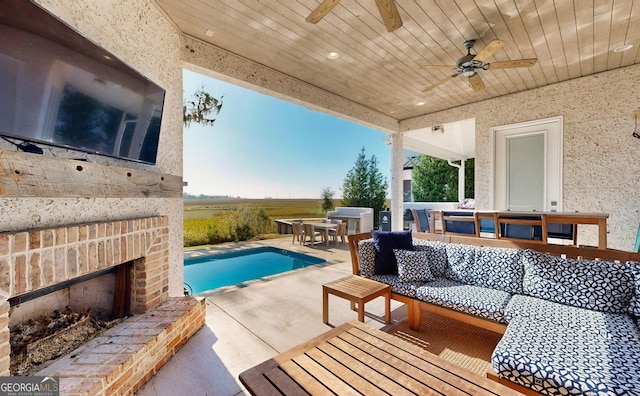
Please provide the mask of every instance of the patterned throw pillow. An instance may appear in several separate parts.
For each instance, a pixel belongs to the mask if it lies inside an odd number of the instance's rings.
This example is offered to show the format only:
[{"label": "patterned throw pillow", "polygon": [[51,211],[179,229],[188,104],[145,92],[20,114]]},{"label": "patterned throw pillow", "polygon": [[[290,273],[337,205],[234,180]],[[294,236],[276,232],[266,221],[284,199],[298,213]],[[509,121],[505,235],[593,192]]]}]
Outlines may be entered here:
[{"label": "patterned throw pillow", "polygon": [[429,254],[425,251],[411,251],[394,249],[394,253],[397,261],[399,281],[404,282],[421,281],[426,282],[433,281],[434,279],[429,266]]},{"label": "patterned throw pillow", "polygon": [[627,265],[620,263],[590,260],[582,260],[553,256],[528,249],[523,252],[524,266],[525,271],[523,285],[524,294],[572,306],[611,313],[628,313],[630,308],[631,300],[634,295],[634,283],[632,271]]},{"label": "patterned throw pillow", "polygon": [[394,232],[378,231],[372,231],[372,234],[376,251],[375,264],[375,268],[374,273],[378,275],[389,274],[397,274],[398,272],[396,259],[393,251],[394,249],[409,250],[414,250],[412,240],[411,231]]}]

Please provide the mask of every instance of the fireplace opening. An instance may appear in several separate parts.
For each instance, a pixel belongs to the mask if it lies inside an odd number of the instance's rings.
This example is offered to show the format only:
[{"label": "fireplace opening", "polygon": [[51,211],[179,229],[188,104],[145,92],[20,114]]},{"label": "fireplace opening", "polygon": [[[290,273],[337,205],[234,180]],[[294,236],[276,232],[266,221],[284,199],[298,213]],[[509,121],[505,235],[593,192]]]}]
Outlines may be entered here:
[{"label": "fireplace opening", "polygon": [[131,314],[132,274],[133,262],[127,262],[120,265],[79,277],[9,299],[10,308],[9,321],[11,353],[10,375],[33,375],[54,360],[70,352],[107,329],[118,324]]}]

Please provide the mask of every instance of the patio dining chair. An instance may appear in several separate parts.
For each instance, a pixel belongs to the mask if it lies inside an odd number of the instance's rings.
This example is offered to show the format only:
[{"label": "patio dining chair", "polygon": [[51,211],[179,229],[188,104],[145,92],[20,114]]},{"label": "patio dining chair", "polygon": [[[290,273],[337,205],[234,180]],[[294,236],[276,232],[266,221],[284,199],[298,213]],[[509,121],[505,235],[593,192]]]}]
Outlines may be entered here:
[{"label": "patio dining chair", "polygon": [[411,209],[414,222],[415,222],[417,232],[430,232],[429,215],[426,209]]},{"label": "patio dining chair", "polygon": [[346,233],[347,223],[342,221],[339,223],[337,223],[337,226],[335,230],[329,230],[329,234],[332,239],[333,237],[333,241],[337,244],[338,240],[339,237],[341,241],[343,244],[346,240]]},{"label": "patio dining chair", "polygon": [[292,224],[293,236],[292,243],[296,243],[296,239],[301,245],[302,243],[304,238],[304,234],[303,223],[301,222],[293,222]]},{"label": "patio dining chair", "polygon": [[304,230],[303,241],[305,243],[307,243],[307,239],[309,239],[308,243],[309,242],[311,243],[312,247],[315,246],[317,236],[321,236],[321,232],[315,231],[313,224],[303,223],[303,232]]}]

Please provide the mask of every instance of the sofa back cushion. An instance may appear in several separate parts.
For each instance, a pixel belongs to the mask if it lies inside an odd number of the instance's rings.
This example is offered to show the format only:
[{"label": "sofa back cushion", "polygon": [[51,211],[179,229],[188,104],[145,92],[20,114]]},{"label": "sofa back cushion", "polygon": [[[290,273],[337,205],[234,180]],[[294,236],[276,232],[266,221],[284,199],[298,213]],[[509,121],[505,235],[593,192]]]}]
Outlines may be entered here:
[{"label": "sofa back cushion", "polygon": [[522,260],[522,250],[510,248],[501,248],[487,247],[459,244],[446,244],[446,250],[449,268],[445,276],[450,279],[467,284],[499,290],[514,294],[522,293],[522,286],[524,271]]},{"label": "sofa back cushion", "polygon": [[444,277],[459,282],[476,285],[473,280],[474,276],[472,273],[475,263],[476,250],[478,247],[471,245],[448,243],[450,244],[446,244],[446,250],[449,268]]},{"label": "sofa back cushion", "polygon": [[434,277],[444,277],[449,270],[449,267],[446,249],[446,244],[438,241],[430,241],[416,238],[413,241],[414,250],[426,252],[428,257],[430,270]]},{"label": "sofa back cushion", "polygon": [[634,278],[634,290],[635,292],[631,304],[629,313],[637,318],[640,318],[640,262],[632,261],[628,261],[627,264],[633,274]]},{"label": "sofa back cushion", "polygon": [[521,294],[523,290],[524,267],[523,262],[523,250],[512,248],[484,247],[479,247],[476,251],[474,266],[471,269],[470,278],[474,285],[501,290],[513,294]]},{"label": "sofa back cushion", "polygon": [[523,252],[524,264],[524,271],[523,292],[528,295],[572,306],[611,313],[629,313],[631,300],[634,295],[634,279],[631,270],[626,264],[602,261],[572,259],[552,256],[528,249]]},{"label": "sofa back cushion", "polygon": [[375,257],[376,253],[374,241],[370,238],[358,242],[358,253],[360,261],[360,275],[367,278],[371,278],[374,274],[375,270]]}]

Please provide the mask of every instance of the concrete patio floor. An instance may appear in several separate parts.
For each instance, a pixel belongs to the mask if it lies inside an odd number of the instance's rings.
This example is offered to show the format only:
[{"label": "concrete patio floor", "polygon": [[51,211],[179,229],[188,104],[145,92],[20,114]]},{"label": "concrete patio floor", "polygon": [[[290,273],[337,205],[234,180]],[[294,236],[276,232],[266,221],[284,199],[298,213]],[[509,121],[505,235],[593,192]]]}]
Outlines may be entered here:
[{"label": "concrete patio floor", "polygon": [[[301,269],[237,287],[221,289],[206,294],[207,313],[205,326],[136,394],[141,396],[170,395],[237,395],[248,394],[238,379],[238,375],[245,370],[332,328],[322,323],[322,284],[351,274],[351,264],[347,243],[317,245],[313,248],[292,243],[292,238],[283,238],[221,246],[206,249],[186,251],[185,257],[220,253],[261,246],[273,246],[326,259],[326,263]],[[348,301],[329,295],[329,320],[331,327],[357,318],[357,313],[350,310]],[[384,327],[384,298],[378,298],[366,304],[366,323],[375,328]],[[406,319],[406,307],[392,300],[392,323]]]}]

